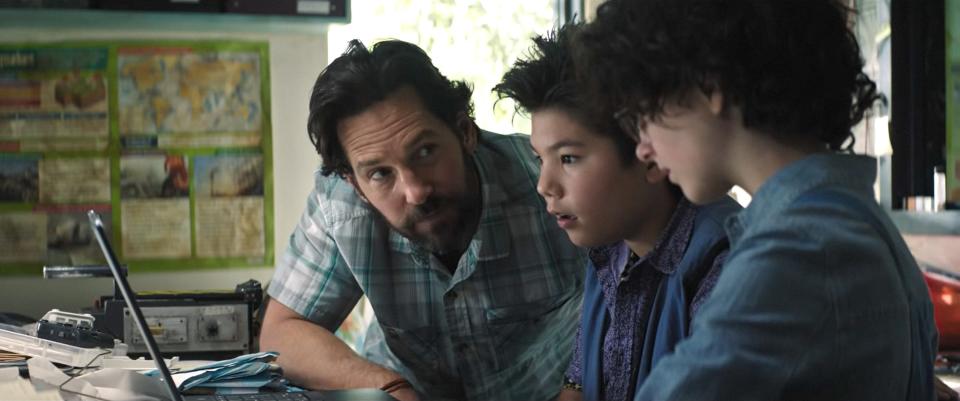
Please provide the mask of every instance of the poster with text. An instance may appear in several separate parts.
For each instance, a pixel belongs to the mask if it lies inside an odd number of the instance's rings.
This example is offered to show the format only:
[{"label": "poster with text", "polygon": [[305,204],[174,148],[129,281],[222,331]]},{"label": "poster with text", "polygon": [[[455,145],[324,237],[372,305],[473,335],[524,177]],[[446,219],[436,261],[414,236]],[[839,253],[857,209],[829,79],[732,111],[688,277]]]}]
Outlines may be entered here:
[{"label": "poster with text", "polygon": [[268,44],[264,42],[209,40],[187,41],[151,41],[99,40],[54,43],[0,44],[0,274],[38,274],[43,266],[79,266],[105,263],[85,215],[89,209],[101,214],[117,255],[132,271],[273,266],[272,167]]}]

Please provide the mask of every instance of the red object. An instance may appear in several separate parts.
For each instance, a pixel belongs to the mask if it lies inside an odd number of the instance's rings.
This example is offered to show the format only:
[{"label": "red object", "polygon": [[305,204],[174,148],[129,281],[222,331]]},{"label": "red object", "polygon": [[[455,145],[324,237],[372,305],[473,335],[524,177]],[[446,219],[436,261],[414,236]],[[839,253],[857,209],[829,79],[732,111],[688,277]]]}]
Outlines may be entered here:
[{"label": "red object", "polygon": [[939,351],[960,351],[960,277],[954,274],[933,269],[927,269],[923,273],[933,303],[935,320],[939,335]]},{"label": "red object", "polygon": [[20,141],[0,141],[0,151],[5,152],[20,152]]},{"label": "red object", "polygon": [[187,191],[189,188],[188,173],[183,156],[168,155],[165,159],[164,168],[174,188],[180,191]]},{"label": "red object", "polygon": [[6,81],[0,82],[0,107],[9,108],[39,108],[41,104],[41,81],[18,81]]}]

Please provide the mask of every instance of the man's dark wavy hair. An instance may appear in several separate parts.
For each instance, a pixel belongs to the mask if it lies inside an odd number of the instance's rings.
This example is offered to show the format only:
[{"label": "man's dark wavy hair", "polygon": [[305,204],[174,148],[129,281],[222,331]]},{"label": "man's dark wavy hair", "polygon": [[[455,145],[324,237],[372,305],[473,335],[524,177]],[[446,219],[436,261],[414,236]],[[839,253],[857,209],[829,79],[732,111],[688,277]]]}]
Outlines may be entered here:
[{"label": "man's dark wavy hair", "polygon": [[473,118],[472,89],[466,82],[449,80],[433,65],[429,56],[416,45],[398,40],[389,40],[376,43],[371,49],[367,49],[360,40],[352,40],[344,53],[328,65],[320,74],[314,86],[309,105],[310,111],[307,127],[310,139],[322,159],[321,173],[325,176],[335,173],[342,177],[352,173],[352,169],[338,137],[337,124],[344,119],[361,113],[376,103],[382,101],[401,87],[408,86],[413,88],[428,111],[446,124],[458,135],[463,135],[457,123],[460,117]]},{"label": "man's dark wavy hair", "polygon": [[626,164],[631,164],[637,161],[635,154],[636,143],[621,132],[614,119],[594,108],[586,98],[577,81],[570,47],[572,38],[583,25],[578,23],[569,23],[550,33],[533,38],[534,45],[526,57],[518,60],[493,89],[501,99],[510,98],[516,102],[517,112],[524,111],[530,114],[549,108],[556,108],[570,115],[578,122],[596,133],[612,140],[618,149],[622,161]]},{"label": "man's dark wavy hair", "polygon": [[584,82],[592,96],[609,113],[624,112],[653,120],[661,116],[665,102],[679,100],[695,88],[707,94],[718,91],[723,94],[725,103],[738,106],[742,111],[744,125],[787,140],[813,136],[833,151],[853,149],[852,129],[878,99],[875,84],[865,75],[859,46],[848,24],[853,11],[835,0],[609,0],[598,8],[596,20],[587,26],[575,41],[578,76]]}]

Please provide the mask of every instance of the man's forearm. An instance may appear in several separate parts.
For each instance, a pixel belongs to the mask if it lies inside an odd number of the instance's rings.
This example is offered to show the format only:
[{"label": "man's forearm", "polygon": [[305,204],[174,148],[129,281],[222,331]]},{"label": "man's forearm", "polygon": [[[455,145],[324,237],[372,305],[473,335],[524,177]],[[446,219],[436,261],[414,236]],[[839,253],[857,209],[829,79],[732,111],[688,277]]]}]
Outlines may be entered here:
[{"label": "man's forearm", "polygon": [[264,325],[261,335],[260,346],[262,351],[275,351],[279,353],[278,362],[284,371],[284,375],[300,385],[315,389],[360,388],[377,388],[402,376],[395,372],[361,358],[341,340],[326,329],[307,321],[298,319],[285,319]]}]

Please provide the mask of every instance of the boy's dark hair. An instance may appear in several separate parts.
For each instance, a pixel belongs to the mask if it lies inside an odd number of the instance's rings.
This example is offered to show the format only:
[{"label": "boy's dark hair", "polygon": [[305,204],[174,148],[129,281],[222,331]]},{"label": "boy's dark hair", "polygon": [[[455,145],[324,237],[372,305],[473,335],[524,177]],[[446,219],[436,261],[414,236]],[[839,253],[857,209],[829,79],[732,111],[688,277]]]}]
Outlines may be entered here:
[{"label": "boy's dark hair", "polygon": [[859,46],[847,23],[852,11],[837,0],[609,0],[598,8],[596,20],[585,28],[575,41],[578,74],[592,96],[608,112],[655,119],[661,116],[665,102],[679,100],[691,90],[700,90],[707,94],[718,91],[723,94],[725,103],[738,106],[742,112],[744,125],[788,140],[814,136],[832,150],[851,150],[853,143],[852,126],[858,123],[878,98],[875,85],[864,73]]},{"label": "boy's dark hair", "polygon": [[582,28],[582,24],[572,23],[560,27],[557,31],[533,38],[534,46],[525,59],[518,60],[493,89],[501,99],[510,98],[516,102],[518,111],[524,110],[531,114],[537,111],[549,108],[556,108],[572,116],[576,121],[600,135],[612,140],[619,152],[622,161],[627,165],[637,162],[635,155],[636,142],[622,133],[611,116],[601,114],[587,102],[577,82],[570,47],[573,35]]},{"label": "boy's dark hair", "polygon": [[411,86],[427,110],[450,127],[457,135],[463,135],[457,123],[460,117],[473,118],[472,89],[464,81],[450,81],[433,65],[429,56],[416,45],[397,40],[390,40],[377,43],[369,50],[358,40],[352,40],[344,53],[328,65],[320,74],[314,86],[309,105],[310,111],[307,127],[310,139],[322,159],[321,175],[328,176],[333,172],[342,177],[353,172],[338,137],[337,126],[341,120],[361,113],[374,104],[381,101],[403,86]]}]

